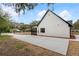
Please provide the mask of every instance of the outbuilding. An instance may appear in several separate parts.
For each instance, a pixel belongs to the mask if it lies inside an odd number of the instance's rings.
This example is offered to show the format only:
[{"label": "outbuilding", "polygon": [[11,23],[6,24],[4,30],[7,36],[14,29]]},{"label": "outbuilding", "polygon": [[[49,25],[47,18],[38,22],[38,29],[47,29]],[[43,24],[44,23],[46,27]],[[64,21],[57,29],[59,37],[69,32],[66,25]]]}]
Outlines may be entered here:
[{"label": "outbuilding", "polygon": [[71,36],[71,29],[72,25],[59,16],[50,10],[47,10],[46,12],[40,21],[37,26],[37,35],[46,36],[59,37],[70,38]]}]

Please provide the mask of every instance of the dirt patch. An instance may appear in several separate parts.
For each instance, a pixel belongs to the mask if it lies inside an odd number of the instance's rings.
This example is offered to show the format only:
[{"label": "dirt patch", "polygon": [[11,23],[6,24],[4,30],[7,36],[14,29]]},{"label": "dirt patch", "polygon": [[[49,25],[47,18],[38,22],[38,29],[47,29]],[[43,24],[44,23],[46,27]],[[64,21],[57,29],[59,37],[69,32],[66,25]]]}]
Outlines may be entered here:
[{"label": "dirt patch", "polygon": [[79,41],[70,41],[69,44],[67,55],[72,56],[79,56]]},{"label": "dirt patch", "polygon": [[31,43],[21,41],[13,38],[12,37],[8,37],[6,40],[0,43],[0,55],[5,56],[61,56],[63,55],[56,52],[48,50],[38,46],[30,44]]}]

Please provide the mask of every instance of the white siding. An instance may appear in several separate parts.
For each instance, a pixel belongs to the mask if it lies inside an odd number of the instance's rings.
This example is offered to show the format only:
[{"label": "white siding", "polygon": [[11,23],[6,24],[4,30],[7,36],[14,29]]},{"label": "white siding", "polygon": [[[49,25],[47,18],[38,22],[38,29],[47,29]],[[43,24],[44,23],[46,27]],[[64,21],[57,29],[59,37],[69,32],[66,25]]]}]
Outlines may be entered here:
[{"label": "white siding", "polygon": [[[70,28],[67,23],[66,23],[55,15],[49,11],[42,21],[39,25],[37,29],[37,35],[41,35],[52,36],[61,37],[65,37],[70,38]],[[45,28],[45,33],[41,33],[40,30],[40,28]]]}]

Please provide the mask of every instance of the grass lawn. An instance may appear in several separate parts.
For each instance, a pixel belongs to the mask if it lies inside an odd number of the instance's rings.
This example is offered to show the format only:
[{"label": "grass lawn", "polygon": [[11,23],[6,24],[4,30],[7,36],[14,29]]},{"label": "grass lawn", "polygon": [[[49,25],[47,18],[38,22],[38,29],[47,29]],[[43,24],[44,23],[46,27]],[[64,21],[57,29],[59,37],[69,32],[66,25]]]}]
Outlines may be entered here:
[{"label": "grass lawn", "polygon": [[73,32],[74,34],[79,35],[79,32]]},{"label": "grass lawn", "polygon": [[0,43],[1,43],[9,39],[11,37],[7,35],[0,35]]}]

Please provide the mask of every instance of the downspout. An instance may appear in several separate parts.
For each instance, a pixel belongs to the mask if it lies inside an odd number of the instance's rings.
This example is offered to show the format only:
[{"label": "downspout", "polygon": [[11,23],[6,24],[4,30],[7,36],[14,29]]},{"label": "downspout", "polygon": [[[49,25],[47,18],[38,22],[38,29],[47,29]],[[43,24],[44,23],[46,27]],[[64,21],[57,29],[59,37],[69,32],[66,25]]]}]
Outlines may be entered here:
[{"label": "downspout", "polygon": [[71,30],[71,26],[70,29],[70,40],[72,37]]}]

